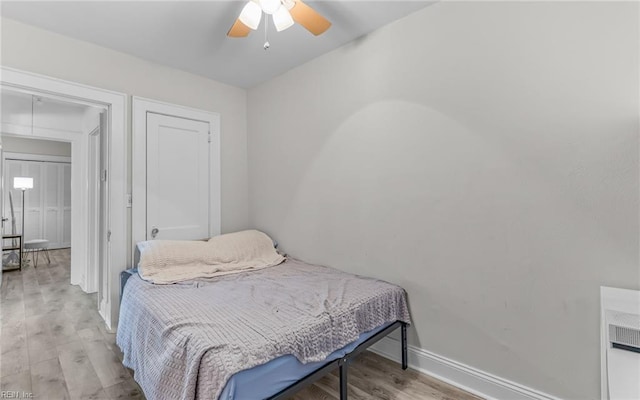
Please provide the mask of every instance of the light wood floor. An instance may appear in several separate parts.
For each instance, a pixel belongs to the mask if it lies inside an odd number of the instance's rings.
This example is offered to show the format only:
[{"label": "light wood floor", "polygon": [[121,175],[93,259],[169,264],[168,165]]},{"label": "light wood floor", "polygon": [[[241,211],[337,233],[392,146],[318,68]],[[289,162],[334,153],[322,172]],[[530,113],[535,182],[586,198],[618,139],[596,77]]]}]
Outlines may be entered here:
[{"label": "light wood floor", "polygon": [[[387,400],[479,400],[481,399],[450,385],[410,369],[403,371],[399,364],[368,351],[359,356],[348,368],[348,400],[382,399]],[[296,394],[292,400],[304,400],[339,399],[339,379],[336,372],[323,378],[310,387]]]},{"label": "light wood floor", "polygon": [[33,393],[34,399],[101,399],[120,398],[143,399],[142,392],[133,380],[129,372],[121,363],[121,354],[115,343],[115,335],[106,331],[97,311],[96,295],[85,294],[77,287],[69,284],[70,266],[70,250],[50,251],[51,265],[40,257],[37,268],[29,266],[20,271],[3,272],[0,300],[0,346],[1,350],[0,369],[0,390]]},{"label": "light wood floor", "polygon": [[[29,266],[20,271],[4,272],[0,292],[0,391],[15,391],[33,393],[33,399],[144,399],[142,391],[132,378],[133,373],[121,364],[122,354],[115,343],[115,334],[108,332],[97,312],[96,295],[85,294],[77,287],[69,284],[70,264],[69,250],[51,251],[51,264],[39,260],[37,269]],[[375,399],[398,400],[420,399],[431,400],[478,400],[478,398],[451,386],[411,370],[403,371],[399,365],[369,352],[365,352],[349,368],[349,398],[353,400]],[[339,399],[337,374],[331,374],[294,396],[291,400]]]}]

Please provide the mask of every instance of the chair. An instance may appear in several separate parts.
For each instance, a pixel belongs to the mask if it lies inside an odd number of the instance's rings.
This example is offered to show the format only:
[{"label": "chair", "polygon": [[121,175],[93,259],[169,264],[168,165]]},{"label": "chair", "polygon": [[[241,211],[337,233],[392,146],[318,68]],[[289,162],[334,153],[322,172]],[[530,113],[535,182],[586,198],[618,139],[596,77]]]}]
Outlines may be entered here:
[{"label": "chair", "polygon": [[25,253],[31,253],[32,259],[34,263],[34,267],[37,267],[39,255],[40,252],[44,252],[46,256],[48,262],[50,265],[50,258],[48,249],[49,241],[45,239],[32,239],[34,240],[24,241],[24,249]]}]

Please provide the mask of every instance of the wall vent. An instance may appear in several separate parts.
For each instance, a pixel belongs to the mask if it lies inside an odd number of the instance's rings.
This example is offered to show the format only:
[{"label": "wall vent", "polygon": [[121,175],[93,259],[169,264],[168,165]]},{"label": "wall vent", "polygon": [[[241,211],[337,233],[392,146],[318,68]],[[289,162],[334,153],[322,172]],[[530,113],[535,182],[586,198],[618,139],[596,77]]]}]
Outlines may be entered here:
[{"label": "wall vent", "polygon": [[609,333],[609,341],[614,348],[619,348],[640,353],[640,315],[613,311],[607,311],[607,321]]}]

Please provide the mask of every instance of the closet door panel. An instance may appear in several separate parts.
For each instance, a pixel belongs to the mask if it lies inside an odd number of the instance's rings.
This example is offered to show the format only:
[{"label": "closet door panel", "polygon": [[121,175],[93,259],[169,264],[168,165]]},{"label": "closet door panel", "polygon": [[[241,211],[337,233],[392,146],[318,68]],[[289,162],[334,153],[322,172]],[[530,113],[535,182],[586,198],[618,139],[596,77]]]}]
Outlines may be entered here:
[{"label": "closet door panel", "polygon": [[58,211],[50,209],[45,211],[44,224],[44,233],[43,237],[49,241],[49,248],[55,248],[59,247],[59,240],[58,219]]},{"label": "closet door panel", "polygon": [[26,161],[24,164],[25,176],[33,177],[33,188],[26,190],[25,195],[25,232],[24,230],[25,241],[43,238],[43,211],[42,207],[43,197],[43,162]]},{"label": "closet door panel", "polygon": [[44,180],[43,184],[44,200],[44,238],[48,240],[50,248],[58,248],[61,244],[61,216],[62,212],[61,205],[61,197],[59,191],[61,177],[60,176],[60,164],[54,163],[44,163]]},{"label": "closet door panel", "polygon": [[71,210],[69,209],[70,210],[65,209],[64,212],[63,219],[64,223],[63,230],[62,242],[61,246],[64,247],[70,247],[71,245]]},{"label": "closet door panel", "polygon": [[60,187],[62,195],[62,208],[63,212],[62,219],[62,246],[70,247],[71,243],[71,164],[62,164],[62,178]]}]

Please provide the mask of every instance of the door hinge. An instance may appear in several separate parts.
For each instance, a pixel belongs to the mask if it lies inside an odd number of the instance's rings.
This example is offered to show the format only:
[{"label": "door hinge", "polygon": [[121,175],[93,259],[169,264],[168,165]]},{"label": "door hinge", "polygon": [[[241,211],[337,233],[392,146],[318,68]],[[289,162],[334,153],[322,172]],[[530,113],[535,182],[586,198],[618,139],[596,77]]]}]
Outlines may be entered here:
[{"label": "door hinge", "polygon": [[107,170],[102,170],[101,173],[101,181],[106,182],[107,180]]},{"label": "door hinge", "polygon": [[111,235],[111,231],[109,229],[107,232],[107,242],[110,242]]},{"label": "door hinge", "polygon": [[212,142],[211,133],[209,130],[208,135],[208,143],[211,143]]}]

